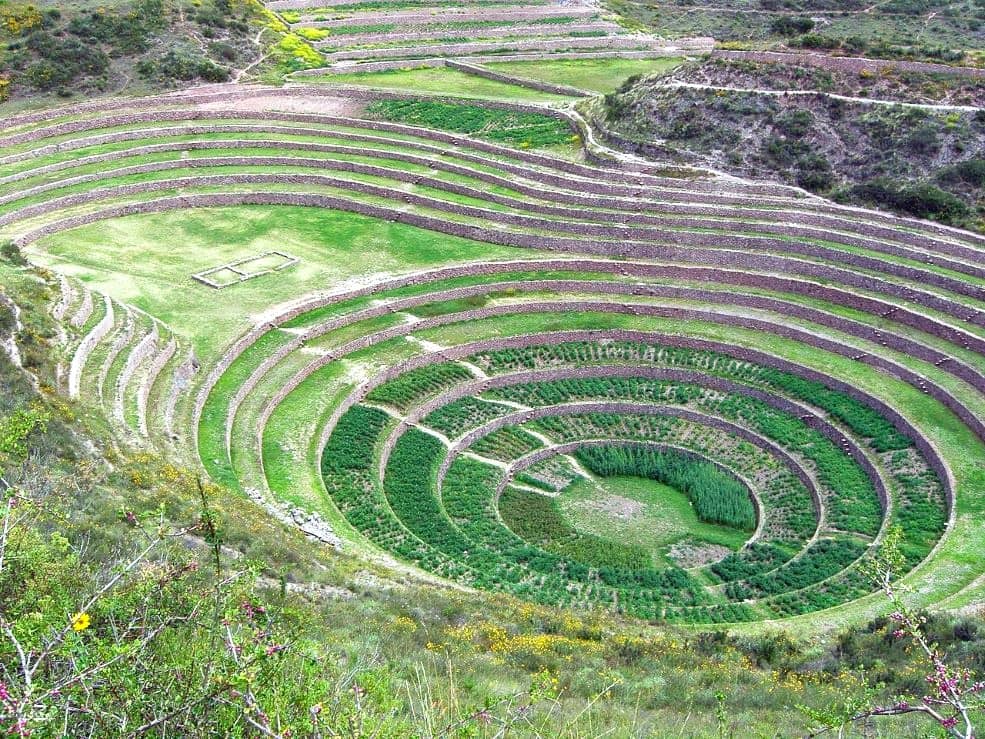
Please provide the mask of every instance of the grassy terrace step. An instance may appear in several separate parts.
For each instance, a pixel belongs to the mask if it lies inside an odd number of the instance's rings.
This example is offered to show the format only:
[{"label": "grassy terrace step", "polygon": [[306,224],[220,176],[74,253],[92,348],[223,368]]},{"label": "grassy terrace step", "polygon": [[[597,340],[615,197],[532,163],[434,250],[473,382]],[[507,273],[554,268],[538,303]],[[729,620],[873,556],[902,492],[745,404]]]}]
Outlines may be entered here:
[{"label": "grassy terrace step", "polygon": [[[59,152],[76,150],[144,137],[158,137],[163,133],[203,135],[224,130],[237,130],[318,136],[369,136],[378,141],[398,141],[402,144],[438,145],[441,152],[456,146],[458,154],[480,155],[480,161],[492,158],[502,164],[509,160],[522,162],[525,174],[552,170],[565,172],[566,177],[555,181],[566,187],[578,182],[584,187],[597,186],[600,181],[613,181],[605,193],[620,184],[626,195],[639,195],[639,186],[663,187],[691,193],[699,189],[714,192],[757,192],[775,200],[779,194],[802,204],[812,204],[787,188],[734,185],[724,188],[722,184],[691,180],[684,182],[676,179],[590,166],[538,153],[524,151],[458,135],[382,121],[351,119],[325,115],[281,113],[271,116],[236,110],[186,111],[185,110],[145,112],[65,123],[10,136],[1,142],[8,154],[0,160],[4,164],[12,164]],[[545,109],[527,107],[528,113]],[[630,188],[627,182],[639,185]]]},{"label": "grassy terrace step", "polygon": [[[429,540],[435,535],[435,525],[440,530],[441,515],[436,509],[420,508],[421,498],[415,497],[415,503],[408,507],[409,501],[402,498],[402,494],[393,493],[398,497],[390,497],[391,503],[396,505],[395,512],[410,517],[410,525]],[[413,456],[416,460],[421,458],[421,444],[429,444],[437,452],[436,441],[427,441],[428,437],[419,434],[415,437],[411,436],[416,432],[408,432],[405,438],[412,439],[407,443],[414,451]],[[445,542],[439,546],[447,552],[462,554],[466,551],[462,546],[453,544],[456,536],[450,528],[443,534],[438,534],[439,540]],[[401,453],[401,440],[395,448],[394,453],[395,457]],[[465,525],[469,525],[471,518],[461,518]],[[472,490],[477,487],[474,479],[469,486]],[[403,462],[395,461],[394,464],[403,467]]]},{"label": "grassy terrace step", "polygon": [[[560,44],[567,40],[582,42],[586,39],[609,40],[621,36],[622,30],[619,26],[599,24],[573,27],[552,27],[544,26],[511,30],[507,28],[490,28],[466,37],[447,32],[410,32],[401,34],[329,37],[314,43],[315,47],[324,52],[326,56],[338,60],[345,57],[357,59],[393,57],[393,51],[402,56],[401,49],[416,49],[417,54],[434,51],[439,56],[448,56],[447,50],[464,44],[495,45],[495,49],[504,49],[534,41],[539,49],[546,44]],[[380,52],[378,57],[372,52]]]},{"label": "grassy terrace step", "polygon": [[[456,167],[452,161],[409,156],[390,149],[376,150],[324,143],[281,142],[284,147],[315,151],[335,156],[303,157],[285,157],[269,144],[267,149],[251,149],[248,141],[196,142],[141,147],[121,161],[107,159],[99,165],[79,167],[59,178],[48,176],[29,178],[20,177],[7,188],[8,192],[0,201],[24,205],[33,192],[49,192],[57,188],[70,188],[76,183],[112,184],[113,179],[129,174],[148,173],[159,170],[189,170],[213,166],[227,168],[252,164],[258,168],[278,165],[282,170],[288,166],[342,169],[397,178],[410,183],[425,183],[432,191],[443,188],[480,200],[567,219],[592,220],[593,209],[561,208],[523,197],[535,194],[543,196],[543,188],[518,183],[503,174],[493,175],[494,170],[474,170],[464,163]],[[633,205],[629,201],[582,198],[582,205],[589,204],[601,209],[595,218],[602,220],[695,228],[699,227],[714,228],[717,224],[736,223],[719,218],[706,220],[659,216],[619,214],[618,208],[627,209]],[[852,235],[845,231],[833,233],[829,230],[805,228],[793,231],[787,226],[771,225],[759,213],[739,222],[749,229],[851,243]],[[484,193],[482,187],[489,184],[501,189],[499,195]],[[447,170],[441,178],[428,177],[432,169]],[[927,260],[928,252],[923,250],[913,253],[916,259]],[[233,154],[222,151],[225,144],[242,150]],[[195,157],[185,158],[189,150],[195,151]],[[459,184],[472,186],[466,189],[453,187]],[[871,240],[854,235],[863,243]],[[896,235],[906,241],[913,241],[904,235]],[[956,256],[964,252],[952,249]],[[76,186],[72,189],[79,191],[86,189]]]},{"label": "grassy terrace step", "polygon": [[423,45],[393,46],[363,49],[347,49],[323,54],[328,63],[334,63],[353,60],[419,58],[426,56],[443,56],[467,59],[471,55],[508,54],[519,52],[543,52],[548,53],[605,51],[620,50],[661,52],[667,44],[662,40],[627,35],[623,36],[586,37],[560,36],[544,39],[513,38],[484,41],[467,41],[463,43],[443,43]]},{"label": "grassy terrace step", "polygon": [[[922,250],[917,252],[913,252],[914,260],[916,261],[920,260],[927,261],[939,261],[939,263],[967,271],[974,271],[974,267],[957,262],[953,260],[948,260],[940,261],[932,258],[928,258],[927,253]],[[966,248],[963,252],[961,247],[953,247],[949,250],[953,253],[960,253],[962,254],[966,252],[969,258],[973,256],[973,252],[967,251]],[[700,220],[691,222],[693,227],[705,225],[709,227],[715,227],[715,221],[710,221],[703,224]],[[543,221],[543,218],[539,222],[537,219],[533,219],[532,223],[541,223],[544,225],[555,224],[550,227],[558,227],[558,222],[553,220]],[[880,243],[869,241],[869,243],[874,244],[879,249],[885,251],[887,247],[880,247]],[[906,250],[901,251],[897,248],[894,247],[889,250],[903,254],[907,253]],[[320,162],[318,166],[325,166],[326,162]],[[502,201],[505,202],[510,202],[515,205],[515,201]],[[756,227],[750,224],[748,228],[754,228]],[[670,221],[668,225],[673,225],[673,221]],[[947,249],[947,245],[943,244],[944,248]],[[564,210],[558,212],[563,214]],[[767,230],[771,229],[766,225]],[[97,175],[89,175],[93,177]],[[423,202],[431,202],[426,200]],[[526,221],[530,221],[530,219],[526,219]],[[663,221],[655,221],[658,223]],[[439,185],[441,183],[434,183]],[[567,215],[571,215],[569,212]]]},{"label": "grassy terrace step", "polygon": [[[549,19],[591,18],[596,16],[597,10],[587,7],[540,7],[534,6],[515,8],[499,8],[491,6],[487,8],[473,7],[442,7],[440,13],[415,10],[395,11],[382,16],[379,12],[355,12],[344,14],[333,12],[331,18],[321,19],[316,14],[308,13],[301,16],[300,20],[304,25],[319,28],[345,27],[386,23],[405,25],[419,23],[431,23],[438,19],[445,24],[453,19],[462,22],[528,22]],[[278,8],[285,10],[304,8],[285,8]]]},{"label": "grassy terrace step", "polygon": [[115,315],[113,303],[108,296],[99,296],[103,299],[98,301],[100,305],[93,313],[91,324],[86,327],[86,332],[74,349],[70,362],[67,383],[67,392],[70,397],[78,397],[80,393],[86,366],[93,354],[113,328],[115,324]]},{"label": "grassy terrace step", "polygon": [[[625,242],[631,251],[646,251],[650,243],[680,250],[688,249],[696,253],[717,243],[729,248],[742,247],[776,253],[793,252],[803,256],[817,256],[863,269],[887,272],[900,277],[920,277],[934,285],[974,297],[981,291],[952,276],[956,272],[975,273],[975,280],[980,268],[945,258],[930,259],[946,268],[925,269],[914,259],[901,259],[899,264],[889,263],[870,255],[768,235],[759,236],[752,232],[714,237],[709,230],[641,229],[573,223],[516,214],[404,192],[400,199],[415,205],[418,212],[455,223],[475,221],[475,229],[487,229],[498,220],[514,224],[512,240],[524,244],[526,235],[561,233],[544,242],[559,249],[598,251],[581,235],[606,234],[611,238],[623,236],[637,240]],[[109,203],[134,196],[152,198],[156,192],[164,194],[174,188],[207,190],[223,185],[242,185],[245,196],[255,192],[258,185],[277,186],[292,183],[307,184],[305,190],[317,195],[319,188],[331,188],[348,194],[354,190],[358,199],[368,197],[384,204],[392,190],[373,183],[327,175],[299,175],[258,173],[203,175],[156,180],[143,176],[136,182],[102,188],[43,202],[0,217],[0,224],[42,216],[58,208],[77,207],[74,213],[98,218],[101,211],[91,208],[104,206],[101,200]],[[876,250],[905,254],[906,248],[875,243]],[[62,221],[53,223],[50,228],[59,228]],[[653,242],[640,240],[648,235]]]},{"label": "grassy terrace step", "polygon": [[[252,143],[248,140],[215,140],[141,146],[117,164],[115,156],[124,157],[124,151],[85,158],[82,162],[103,158],[100,163],[78,168],[66,178],[45,177],[25,178],[31,172],[23,172],[9,188],[5,200],[11,203],[30,194],[30,188],[68,186],[75,182],[97,182],[102,178],[155,165],[160,168],[189,168],[250,163],[273,163],[313,167],[344,167],[343,161],[371,164],[375,161],[389,169],[387,176],[399,176],[409,182],[429,182],[435,187],[441,187],[443,182],[473,185],[469,193],[476,198],[484,197],[478,187],[491,184],[499,189],[500,195],[486,194],[487,200],[524,209],[571,218],[591,219],[592,210],[540,205],[538,200],[524,202],[523,195],[543,194],[543,188],[511,181],[504,173],[496,175],[494,169],[483,168],[475,169],[463,160],[464,166],[454,166],[454,161],[408,156],[391,149],[369,150],[342,145],[293,141],[269,141]],[[616,214],[619,209],[627,210],[633,206],[631,201],[609,198],[568,199],[600,209],[599,218],[625,220],[631,216]],[[665,216],[655,218],[646,214],[644,205],[644,213],[635,217],[634,222],[684,226],[688,223],[701,226],[701,221],[668,217],[673,209]],[[334,154],[334,157],[271,157],[279,152],[276,146],[314,153]],[[433,169],[447,170],[440,181],[427,177],[408,177],[416,168],[421,174]],[[762,221],[773,212],[751,212],[744,221],[751,228],[756,217]],[[189,150],[196,154],[189,161],[181,158]],[[224,147],[233,147],[237,154],[224,153]],[[210,148],[223,157],[208,157]],[[810,229],[794,233],[810,236]],[[904,233],[896,238],[911,241]],[[268,149],[250,150],[265,144]],[[775,233],[786,232],[781,228],[773,228]],[[894,235],[879,232],[881,238]],[[759,228],[771,229],[768,225],[759,224]],[[350,155],[342,160],[336,159],[340,155]],[[128,170],[118,165],[130,165]],[[563,199],[564,193],[555,193]],[[715,226],[712,219],[707,225]]]},{"label": "grassy terrace step", "polygon": [[[406,331],[410,331],[414,328],[412,326],[408,326]],[[297,336],[294,340],[296,342],[302,341]],[[309,332],[308,337],[310,338],[318,334],[310,334]],[[372,312],[377,314],[381,309],[377,309]],[[358,333],[362,333],[366,331],[366,329],[361,329]],[[336,319],[333,325],[338,325],[338,320]],[[281,345],[286,347],[286,343]],[[399,307],[398,305],[394,307]]]},{"label": "grassy terrace step", "polygon": [[398,443],[399,443],[399,442],[398,441]]},{"label": "grassy terrace step", "polygon": [[[819,513],[823,515],[823,503],[812,474],[776,444],[745,429],[730,427],[723,419],[677,413],[671,408],[657,408],[648,404],[600,399],[545,407],[503,418],[508,425],[491,424],[479,428],[451,447],[451,453],[439,470],[436,483],[440,487],[448,468],[458,455],[472,448],[479,449],[498,434],[508,430],[512,436],[546,442],[536,446],[526,443],[521,457],[549,446],[579,441],[603,439],[642,440],[692,452],[704,458],[714,458],[745,481],[755,494],[759,510],[759,522],[754,538],[780,542],[793,550],[819,533]],[[508,479],[500,483],[500,490],[509,484]]]},{"label": "grassy terrace step", "polygon": [[[564,414],[586,410],[577,401],[610,399],[613,403],[613,410],[641,412],[637,405],[642,399],[634,396],[621,396],[610,390],[608,397],[602,389],[586,390],[592,395],[584,397],[563,399],[549,404],[535,402],[531,403],[514,395],[518,391],[512,386],[533,379],[527,374],[503,378],[510,385],[498,384],[502,389],[486,392],[493,392],[492,398],[515,401],[519,400],[522,405],[543,406],[552,410],[548,411],[541,408],[540,412],[524,412],[517,414],[517,420],[528,418],[538,418],[555,413]],[[636,379],[639,374],[647,375],[643,368],[609,367],[602,366],[583,372],[573,371],[552,373],[558,378],[550,386],[574,382],[581,382],[588,388],[605,388],[604,383],[613,381],[625,385]],[[886,500],[888,496],[879,472],[874,468],[864,452],[854,445],[847,445],[855,459],[865,467],[867,473],[877,484],[880,499]],[[833,441],[846,443],[842,433],[827,425],[822,419],[815,416],[811,419],[817,428],[822,431]],[[440,402],[452,401],[464,394],[469,395],[470,387],[458,388],[453,394],[438,398]],[[685,403],[687,398],[693,401],[694,390],[686,390],[682,387],[673,386],[675,393],[682,394],[679,403]],[[774,404],[778,408],[804,414],[805,409],[799,406],[784,405],[768,399],[767,405]],[[755,393],[740,386],[731,386],[732,390],[741,394],[751,393],[755,399]],[[813,489],[814,483],[808,474],[800,473],[801,479]],[[663,395],[651,397],[653,401],[667,404],[666,389]],[[718,387],[718,392],[726,386],[719,387],[709,380],[694,376],[694,379],[705,384],[711,382],[711,387]],[[749,438],[756,443],[764,437],[754,435]],[[464,444],[457,444],[452,448],[457,452],[463,448]],[[628,378],[621,381],[610,380],[615,377]],[[415,420],[420,414],[415,413],[408,420]],[[631,405],[618,402],[624,399],[630,401]],[[469,435],[465,442],[471,442],[474,435]],[[679,396],[672,393],[670,401]],[[581,375],[581,380],[569,379]],[[818,502],[819,507],[823,507],[823,501]],[[654,373],[655,378],[663,375]],[[495,428],[494,424],[486,428]],[[788,459],[790,463],[796,465],[792,460]],[[804,417],[811,418],[809,413]]]},{"label": "grassy terrace step", "polygon": [[[527,306],[521,305],[514,306],[510,305],[502,306],[510,312],[515,312],[519,310],[543,310],[546,306],[542,304],[537,304],[531,308]],[[427,325],[439,325],[448,323],[447,317],[442,317],[439,323],[437,319],[431,319]],[[453,315],[449,317],[454,321],[469,320],[469,317],[463,316],[461,317]],[[414,325],[409,325],[400,333],[409,333],[415,329]],[[640,311],[644,306],[631,311],[625,311],[631,313]],[[564,305],[555,306],[555,309],[564,310]],[[613,305],[609,308],[616,308],[617,306]],[[417,326],[418,329],[424,326]],[[392,332],[386,335],[393,335]]]},{"label": "grassy terrace step", "polygon": [[487,24],[469,28],[447,24],[427,26],[417,30],[411,30],[338,34],[338,30],[333,30],[330,35],[316,43],[317,48],[324,49],[379,44],[395,44],[411,41],[441,41],[451,38],[460,38],[464,33],[473,38],[496,38],[542,36],[557,34],[571,34],[600,32],[605,34],[622,32],[622,28],[614,24],[603,22],[579,23],[572,22],[563,24],[535,24],[531,25]]}]

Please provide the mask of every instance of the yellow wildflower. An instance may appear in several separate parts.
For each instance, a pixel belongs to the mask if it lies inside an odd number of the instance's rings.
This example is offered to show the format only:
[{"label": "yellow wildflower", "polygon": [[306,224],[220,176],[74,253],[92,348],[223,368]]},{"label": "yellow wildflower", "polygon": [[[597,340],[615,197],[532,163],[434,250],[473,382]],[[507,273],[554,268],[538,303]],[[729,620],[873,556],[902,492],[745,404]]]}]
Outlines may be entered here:
[{"label": "yellow wildflower", "polygon": [[79,612],[72,616],[71,622],[71,626],[74,631],[79,632],[83,631],[89,627],[91,623],[91,618],[89,614],[85,612]]}]

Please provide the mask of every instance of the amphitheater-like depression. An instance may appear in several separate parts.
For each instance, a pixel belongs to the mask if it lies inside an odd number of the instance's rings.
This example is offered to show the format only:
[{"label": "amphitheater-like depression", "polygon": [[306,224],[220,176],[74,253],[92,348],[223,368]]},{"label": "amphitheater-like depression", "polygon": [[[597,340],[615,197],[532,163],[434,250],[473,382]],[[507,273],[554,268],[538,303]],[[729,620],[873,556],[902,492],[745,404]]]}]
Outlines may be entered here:
[{"label": "amphitheater-like depression", "polygon": [[[32,258],[66,271],[55,313],[66,323],[65,386],[70,395],[106,406],[126,433],[195,459],[215,479],[259,498],[316,511],[348,548],[418,568],[447,581],[555,605],[608,608],[641,618],[694,623],[746,622],[830,611],[851,615],[873,600],[865,565],[893,529],[921,602],[962,604],[982,589],[985,409],[985,239],[976,234],[836,205],[792,189],[713,177],[673,177],[639,162],[522,150],[476,139],[342,112],[297,113],[299,100],[323,110],[332,98],[320,90],[214,89],[164,97],[9,118],[0,134],[0,229]],[[224,258],[183,249],[160,224],[282,218],[287,225],[317,220],[321,215],[397,235],[379,253],[406,255],[380,268],[354,251],[335,266],[336,283],[308,269],[322,246],[273,243]],[[190,275],[277,249],[300,257],[296,265],[212,290]],[[99,261],[118,247],[140,263]]]}]

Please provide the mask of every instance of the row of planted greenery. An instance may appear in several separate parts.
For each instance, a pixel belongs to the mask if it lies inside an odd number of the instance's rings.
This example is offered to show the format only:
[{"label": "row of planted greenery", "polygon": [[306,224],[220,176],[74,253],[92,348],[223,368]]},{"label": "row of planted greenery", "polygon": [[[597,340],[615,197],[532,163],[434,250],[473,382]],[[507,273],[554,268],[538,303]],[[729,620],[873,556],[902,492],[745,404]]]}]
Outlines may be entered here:
[{"label": "row of planted greenery", "polygon": [[[820,432],[754,397],[709,392],[699,386],[639,378],[602,376],[586,379],[558,379],[499,387],[480,397],[453,398],[425,416],[424,423],[454,438],[522,407],[552,407],[576,402],[620,400],[692,408],[745,425],[812,464],[825,493],[826,533],[804,549],[812,530],[811,515],[789,518],[800,529],[795,537],[764,538],[706,569],[706,577],[726,584],[720,595],[705,593],[682,569],[653,570],[647,556],[630,546],[616,546],[570,529],[549,500],[509,487],[497,498],[502,470],[473,458],[458,456],[448,462],[440,490],[435,488],[439,468],[447,452],[443,442],[420,429],[400,433],[387,457],[384,480],[375,479],[374,454],[363,450],[355,472],[338,467],[351,438],[376,449],[390,436],[395,422],[382,410],[355,405],[338,423],[323,454],[323,473],[331,495],[351,523],[384,549],[433,571],[477,586],[503,590],[542,602],[615,604],[633,614],[695,621],[752,618],[743,601],[754,599],[779,614],[806,612],[858,596],[868,589],[856,564],[882,526],[882,506],[864,469]],[[924,556],[942,531],[947,510],[933,473],[909,474],[921,464],[910,440],[871,407],[820,383],[709,352],[654,347],[608,345],[606,351],[655,357],[672,366],[700,366],[707,372],[757,385],[823,409],[859,439],[903,484],[897,485],[893,521],[903,527],[906,556],[911,566]],[[703,519],[751,529],[756,517],[747,488],[712,465],[688,464],[652,450],[637,451],[616,446],[579,452],[580,459],[596,473],[633,475],[666,481],[690,495]],[[440,361],[408,372],[373,389],[366,399],[404,413],[475,378],[462,364]],[[564,441],[597,433],[601,421],[592,414],[553,421],[548,417],[529,423],[534,435],[520,422],[479,437],[491,459],[510,462],[543,446],[537,436],[546,432]],[[530,350],[560,362],[585,353],[579,345],[507,350],[471,357],[470,362],[497,373],[528,363],[522,355]],[[660,442],[668,432],[629,416],[634,431],[625,440]],[[802,490],[798,505],[809,511],[811,503]],[[789,500],[790,483],[774,500]],[[527,472],[517,478],[526,485],[535,479]]]}]

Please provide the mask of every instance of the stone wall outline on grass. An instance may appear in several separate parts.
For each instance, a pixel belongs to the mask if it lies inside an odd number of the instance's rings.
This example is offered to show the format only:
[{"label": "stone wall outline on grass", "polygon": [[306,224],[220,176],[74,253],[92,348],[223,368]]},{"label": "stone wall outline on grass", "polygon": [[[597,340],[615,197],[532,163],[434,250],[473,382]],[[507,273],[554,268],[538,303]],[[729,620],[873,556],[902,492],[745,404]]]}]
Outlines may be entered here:
[{"label": "stone wall outline on grass", "polygon": [[[201,271],[192,275],[192,279],[211,288],[219,290],[265,275],[283,271],[295,266],[300,263],[300,259],[284,251],[278,250],[269,250],[256,255],[236,260]],[[244,271],[239,268],[253,262],[261,261],[270,257],[280,257],[283,262],[273,267],[251,271]],[[223,283],[210,278],[210,276],[228,270],[239,277]]]}]

